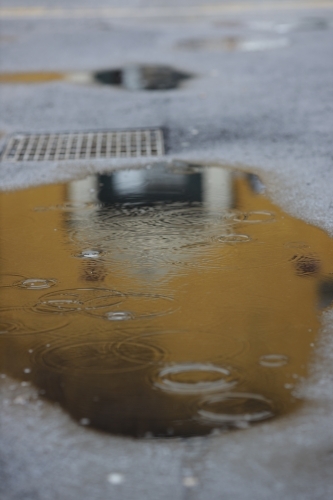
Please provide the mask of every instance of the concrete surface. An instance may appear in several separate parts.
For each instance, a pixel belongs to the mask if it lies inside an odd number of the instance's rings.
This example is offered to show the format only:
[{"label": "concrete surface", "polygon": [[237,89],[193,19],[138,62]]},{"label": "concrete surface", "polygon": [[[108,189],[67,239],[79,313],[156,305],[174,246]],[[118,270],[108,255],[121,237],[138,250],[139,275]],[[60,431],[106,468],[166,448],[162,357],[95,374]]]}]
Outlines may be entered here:
[{"label": "concrete surface", "polygon": [[[333,92],[333,2],[279,1],[210,2],[209,6],[199,1],[108,1],[85,2],[39,1],[38,5],[52,10],[31,10],[36,4],[31,0],[24,2],[1,0],[1,71],[91,70],[116,67],[131,63],[167,64],[196,75],[179,89],[161,92],[129,91],[116,88],[60,82],[35,85],[1,86],[1,110],[0,127],[3,143],[7,134],[17,131],[51,131],[160,126],[167,130],[167,159],[178,158],[204,163],[240,165],[259,173],[268,187],[269,195],[287,211],[322,227],[333,236],[333,156],[332,152]],[[1,378],[0,467],[0,494],[2,500],[75,500],[186,499],[325,500],[333,496],[333,363],[333,310],[324,313],[321,339],[315,350],[310,378],[296,389],[306,403],[298,413],[251,429],[214,437],[164,441],[138,441],[104,435],[78,426],[58,407],[38,400],[33,390],[7,378]],[[32,164],[29,169],[7,164],[0,165],[1,187],[6,189],[70,179],[96,171],[109,170],[133,163],[135,160],[45,165]],[[179,42],[190,39],[220,38],[234,35],[246,40],[284,40],[284,47],[269,50],[247,51],[204,50],[188,51],[177,48]],[[23,395],[28,403],[21,405],[12,403],[17,395]]]}]

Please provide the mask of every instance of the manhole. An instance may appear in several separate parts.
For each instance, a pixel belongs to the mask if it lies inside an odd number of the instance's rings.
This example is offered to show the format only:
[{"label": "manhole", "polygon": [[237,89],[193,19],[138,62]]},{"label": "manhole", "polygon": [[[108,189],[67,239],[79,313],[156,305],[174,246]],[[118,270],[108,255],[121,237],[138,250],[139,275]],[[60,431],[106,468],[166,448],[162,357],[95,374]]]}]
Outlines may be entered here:
[{"label": "manhole", "polygon": [[1,156],[1,161],[15,162],[36,161],[86,160],[119,157],[141,157],[158,156],[164,154],[164,142],[162,129],[141,129],[139,130],[113,131],[74,133],[18,134],[10,137]]}]

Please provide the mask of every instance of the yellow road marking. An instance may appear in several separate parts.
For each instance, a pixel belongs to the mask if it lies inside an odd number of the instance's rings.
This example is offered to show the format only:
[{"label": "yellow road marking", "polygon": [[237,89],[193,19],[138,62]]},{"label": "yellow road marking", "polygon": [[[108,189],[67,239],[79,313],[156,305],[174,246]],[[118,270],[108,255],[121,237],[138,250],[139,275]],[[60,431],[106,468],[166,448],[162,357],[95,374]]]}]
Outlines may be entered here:
[{"label": "yellow road marking", "polygon": [[193,17],[210,16],[229,13],[234,13],[255,10],[263,11],[301,9],[329,9],[333,8],[333,0],[327,0],[317,1],[313,0],[305,1],[292,1],[263,3],[261,2],[248,2],[250,3],[236,2],[227,4],[213,5],[206,5],[190,7],[165,7],[119,8],[60,8],[32,7],[28,8],[22,7],[5,8],[0,8],[0,19],[21,18],[56,18],[60,19],[69,18],[97,18],[101,17],[116,18],[120,19],[125,18],[135,18],[139,19],[150,18],[183,17]]}]

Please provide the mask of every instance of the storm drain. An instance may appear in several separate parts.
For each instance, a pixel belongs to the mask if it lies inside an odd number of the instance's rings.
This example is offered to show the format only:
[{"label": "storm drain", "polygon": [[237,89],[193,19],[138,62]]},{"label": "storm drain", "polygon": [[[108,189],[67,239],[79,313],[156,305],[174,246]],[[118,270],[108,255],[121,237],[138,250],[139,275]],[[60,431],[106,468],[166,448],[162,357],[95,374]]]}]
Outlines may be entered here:
[{"label": "storm drain", "polygon": [[32,134],[18,134],[11,137],[8,141],[1,156],[1,161],[16,162],[39,161],[81,160],[126,157],[141,157],[158,156],[164,154],[164,141],[162,129],[141,129],[139,130],[113,131],[78,133]]}]

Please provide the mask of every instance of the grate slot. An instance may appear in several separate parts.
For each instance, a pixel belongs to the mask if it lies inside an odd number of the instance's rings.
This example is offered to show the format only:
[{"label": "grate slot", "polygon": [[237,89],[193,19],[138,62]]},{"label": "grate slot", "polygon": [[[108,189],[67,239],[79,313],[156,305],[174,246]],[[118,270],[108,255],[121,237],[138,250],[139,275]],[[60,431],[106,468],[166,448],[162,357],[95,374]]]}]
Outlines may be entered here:
[{"label": "grate slot", "polygon": [[164,154],[164,142],[162,130],[158,129],[142,130],[114,131],[59,134],[18,134],[9,138],[1,156],[1,161],[15,162],[40,161],[87,160],[91,159],[125,157],[137,157],[156,156]]}]

